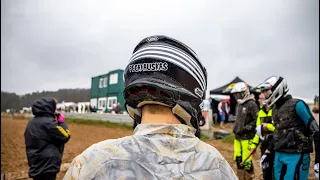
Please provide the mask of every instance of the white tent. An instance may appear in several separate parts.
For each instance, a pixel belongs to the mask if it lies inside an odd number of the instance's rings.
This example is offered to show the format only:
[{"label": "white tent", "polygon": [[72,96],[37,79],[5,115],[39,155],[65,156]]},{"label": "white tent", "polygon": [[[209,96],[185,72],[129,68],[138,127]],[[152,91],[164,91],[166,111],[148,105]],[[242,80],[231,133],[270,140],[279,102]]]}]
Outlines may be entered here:
[{"label": "white tent", "polygon": [[76,105],[76,103],[72,102],[61,102],[63,103],[58,103],[57,105],[57,109],[65,110],[66,107],[71,107]]},{"label": "white tent", "polygon": [[[77,102],[78,109],[78,113],[85,113],[85,106],[89,106],[90,104],[90,102],[79,102],[78,104]],[[81,108],[82,106],[82,110]]]}]

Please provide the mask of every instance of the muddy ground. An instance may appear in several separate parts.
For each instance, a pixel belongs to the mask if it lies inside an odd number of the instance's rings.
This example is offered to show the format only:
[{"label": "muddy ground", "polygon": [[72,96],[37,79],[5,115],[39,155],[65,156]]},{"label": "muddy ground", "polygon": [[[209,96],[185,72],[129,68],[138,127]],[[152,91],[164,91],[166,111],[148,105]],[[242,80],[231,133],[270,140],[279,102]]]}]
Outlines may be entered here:
[{"label": "muddy ground", "polygon": [[[29,179],[27,174],[28,168],[25,151],[24,138],[23,134],[28,120],[17,119],[13,119],[9,117],[1,117],[1,173],[6,172],[6,179]],[[70,141],[66,144],[63,159],[63,164],[70,163],[75,156],[79,154],[91,145],[103,140],[117,138],[129,135],[132,133],[130,130],[122,128],[108,128],[100,126],[84,124],[76,124],[72,123],[68,125],[72,135]],[[205,142],[217,148],[230,164],[235,171],[236,169],[235,163],[233,161],[233,144],[223,142],[220,140],[206,140]],[[258,151],[254,156],[254,161],[255,171],[257,179],[261,179],[261,170],[259,166],[260,152]],[[311,162],[312,168],[310,167],[310,179],[314,179],[313,166],[314,162]],[[61,171],[58,175],[57,179],[62,179],[65,171]],[[228,124],[226,130],[230,130],[232,126]],[[312,153],[312,161],[314,160],[314,156]]]}]

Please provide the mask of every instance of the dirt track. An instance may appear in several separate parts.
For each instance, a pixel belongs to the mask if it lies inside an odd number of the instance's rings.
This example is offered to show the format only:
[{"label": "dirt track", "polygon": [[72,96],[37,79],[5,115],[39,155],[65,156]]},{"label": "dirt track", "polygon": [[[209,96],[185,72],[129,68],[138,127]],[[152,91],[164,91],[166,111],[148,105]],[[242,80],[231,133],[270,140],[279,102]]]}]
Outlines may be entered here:
[{"label": "dirt track", "polygon": [[[23,134],[28,120],[14,120],[10,118],[1,117],[1,172],[6,172],[6,179],[15,179],[28,177],[27,173],[28,169],[27,161],[25,151],[24,138]],[[126,129],[120,128],[108,128],[100,126],[79,124],[69,124],[69,128],[72,136],[69,142],[66,144],[63,159],[63,163],[70,163],[74,157],[91,145],[100,141],[108,139],[112,139],[130,135],[132,132]],[[236,167],[232,159],[233,157],[233,144],[222,143],[221,140],[208,140],[207,143],[212,145],[217,148],[230,164],[235,171]],[[258,163],[260,154],[260,151],[254,155],[254,162],[256,177],[261,177],[261,170]],[[57,179],[62,179],[65,172],[60,172]],[[312,170],[310,174],[311,178],[313,177],[313,161],[312,164]],[[314,159],[314,155],[312,153],[312,159]]]},{"label": "dirt track", "polygon": [[[1,121],[1,172],[6,172],[7,179],[14,179],[19,178],[28,177],[27,173],[28,169],[27,161],[26,157],[24,139],[24,131],[27,124],[27,120],[13,120],[9,118],[3,118],[2,116]],[[70,141],[66,144],[64,153],[62,163],[70,163],[75,156],[79,154],[91,145],[100,141],[108,139],[112,139],[121,137],[126,136],[132,134],[130,131],[122,128],[106,128],[101,126],[78,124],[68,124],[71,133],[71,137]],[[65,172],[58,173],[58,179],[62,179]]]}]

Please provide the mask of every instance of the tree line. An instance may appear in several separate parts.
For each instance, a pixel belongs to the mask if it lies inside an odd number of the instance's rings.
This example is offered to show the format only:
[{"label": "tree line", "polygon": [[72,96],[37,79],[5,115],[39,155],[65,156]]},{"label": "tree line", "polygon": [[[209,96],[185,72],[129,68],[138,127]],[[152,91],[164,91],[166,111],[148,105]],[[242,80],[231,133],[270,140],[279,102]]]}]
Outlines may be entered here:
[{"label": "tree line", "polygon": [[76,102],[74,103],[83,102],[89,102],[90,100],[90,89],[83,89],[77,88],[79,89],[60,89],[57,91],[50,91],[36,92],[30,93],[23,95],[18,95],[15,93],[1,91],[1,112],[6,111],[6,109],[11,109],[20,110],[24,107],[31,107],[35,100],[36,100],[42,97],[54,97],[59,103],[63,101],[68,102]]}]

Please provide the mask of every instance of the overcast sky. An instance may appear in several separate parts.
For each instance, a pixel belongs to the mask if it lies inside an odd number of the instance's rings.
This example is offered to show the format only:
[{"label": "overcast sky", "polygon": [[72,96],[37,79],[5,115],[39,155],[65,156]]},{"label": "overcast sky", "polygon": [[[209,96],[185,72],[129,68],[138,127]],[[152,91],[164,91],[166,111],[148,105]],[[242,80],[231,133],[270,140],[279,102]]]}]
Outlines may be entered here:
[{"label": "overcast sky", "polygon": [[287,79],[291,94],[311,99],[319,92],[319,0],[271,0],[267,1],[247,0],[192,0],[157,0],[129,0],[125,1],[117,0],[108,1],[52,0],[1,0],[1,90],[22,94],[45,90],[57,90],[61,88],[90,88],[91,77],[119,68],[124,69],[136,44],[142,39],[151,35],[166,35],[177,39],[187,44],[197,53],[208,72],[208,90],[220,87],[238,76],[251,85],[256,85],[268,77],[274,75],[280,75]]}]

